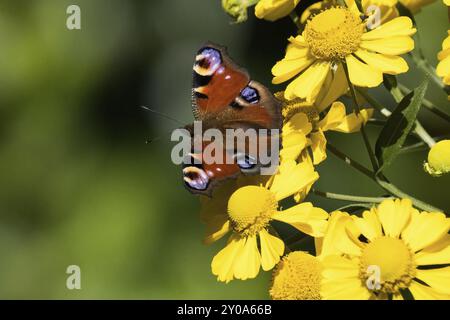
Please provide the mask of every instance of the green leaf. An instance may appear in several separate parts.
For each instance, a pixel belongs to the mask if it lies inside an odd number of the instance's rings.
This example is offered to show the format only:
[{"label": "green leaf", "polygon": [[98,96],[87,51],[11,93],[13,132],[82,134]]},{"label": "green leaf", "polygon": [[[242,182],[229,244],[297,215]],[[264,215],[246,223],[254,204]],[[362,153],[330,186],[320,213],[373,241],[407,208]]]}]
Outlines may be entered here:
[{"label": "green leaf", "polygon": [[380,134],[377,140],[375,148],[375,152],[380,165],[379,173],[390,165],[399,153],[405,141],[407,136],[413,127],[418,113],[422,104],[428,85],[428,77],[422,84],[402,99],[387,121]]}]

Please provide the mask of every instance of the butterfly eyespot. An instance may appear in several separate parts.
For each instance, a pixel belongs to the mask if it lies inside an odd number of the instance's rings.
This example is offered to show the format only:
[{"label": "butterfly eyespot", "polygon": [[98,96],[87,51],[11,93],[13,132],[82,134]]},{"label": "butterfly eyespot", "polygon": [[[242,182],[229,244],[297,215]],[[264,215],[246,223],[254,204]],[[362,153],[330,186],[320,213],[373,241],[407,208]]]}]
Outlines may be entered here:
[{"label": "butterfly eyespot", "polygon": [[183,179],[186,185],[190,188],[196,190],[205,190],[208,188],[209,182],[209,178],[208,176],[203,169],[193,166],[189,166],[191,167],[185,167],[183,170]]},{"label": "butterfly eyespot", "polygon": [[258,91],[256,89],[249,86],[246,86],[241,92],[240,94],[243,99],[247,102],[251,104],[254,104],[259,102],[260,98]]},{"label": "butterfly eyespot", "polygon": [[248,155],[244,154],[237,154],[236,157],[236,161],[239,167],[242,169],[246,170],[255,168],[257,163],[256,159]]}]

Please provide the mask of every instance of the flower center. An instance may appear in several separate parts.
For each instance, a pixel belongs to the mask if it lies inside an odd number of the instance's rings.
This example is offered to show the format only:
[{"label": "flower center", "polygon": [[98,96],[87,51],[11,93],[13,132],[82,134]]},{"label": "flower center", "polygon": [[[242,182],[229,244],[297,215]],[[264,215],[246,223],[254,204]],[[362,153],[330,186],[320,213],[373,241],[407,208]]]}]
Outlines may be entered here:
[{"label": "flower center", "polygon": [[246,186],[241,188],[240,188],[233,193],[228,202],[228,215],[234,230],[244,236],[253,235],[268,225],[270,218],[277,208],[277,202],[274,194],[264,187],[258,186]]},{"label": "flower center", "polygon": [[318,300],[322,297],[320,296],[321,272],[321,264],[317,258],[301,251],[294,251],[284,257],[276,267],[273,273],[273,277],[270,292],[271,298],[275,300]]},{"label": "flower center", "polygon": [[360,18],[347,9],[340,7],[333,7],[323,11],[309,20],[305,28],[304,35],[305,39],[309,45],[312,52],[317,58],[327,60],[333,60],[342,59],[348,55],[356,51],[359,47],[364,30],[364,25]]},{"label": "flower center", "polygon": [[304,101],[303,99],[297,98],[290,100],[284,99],[284,93],[283,91],[275,93],[275,97],[282,102],[282,114],[285,123],[296,114],[300,112],[306,114],[310,122],[315,121],[319,119],[319,114],[316,107],[309,102]]},{"label": "flower center", "polygon": [[375,239],[365,246],[361,255],[360,274],[361,278],[368,284],[368,280],[372,280],[373,287],[369,289],[385,293],[396,293],[400,289],[408,287],[415,275],[415,270],[414,254],[403,240],[390,237],[384,236]]}]

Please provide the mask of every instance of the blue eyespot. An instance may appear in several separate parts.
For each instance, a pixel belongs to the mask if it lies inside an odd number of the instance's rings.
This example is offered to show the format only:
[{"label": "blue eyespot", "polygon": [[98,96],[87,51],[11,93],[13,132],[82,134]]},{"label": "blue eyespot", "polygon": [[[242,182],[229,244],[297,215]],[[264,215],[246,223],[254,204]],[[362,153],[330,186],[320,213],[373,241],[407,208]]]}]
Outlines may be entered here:
[{"label": "blue eyespot", "polygon": [[255,167],[257,163],[256,159],[248,155],[244,154],[237,154],[236,157],[236,161],[238,165],[241,169],[251,169]]},{"label": "blue eyespot", "polygon": [[249,86],[246,86],[241,92],[240,94],[243,99],[247,102],[251,104],[254,104],[259,102],[260,98],[259,94],[257,90]]}]

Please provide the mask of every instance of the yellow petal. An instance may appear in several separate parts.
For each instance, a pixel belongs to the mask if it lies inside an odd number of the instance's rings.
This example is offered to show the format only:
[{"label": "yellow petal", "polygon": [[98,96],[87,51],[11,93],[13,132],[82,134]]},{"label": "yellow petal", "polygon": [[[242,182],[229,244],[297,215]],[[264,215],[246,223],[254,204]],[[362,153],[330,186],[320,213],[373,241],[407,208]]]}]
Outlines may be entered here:
[{"label": "yellow petal", "polygon": [[218,240],[228,233],[231,229],[230,223],[228,219],[224,220],[223,217],[216,217],[216,220],[211,221],[207,226],[206,233],[204,240],[203,239],[204,244],[210,244]]},{"label": "yellow petal", "polygon": [[399,55],[407,53],[414,49],[414,41],[411,37],[405,36],[398,36],[392,37],[382,39],[372,40],[367,40],[369,41],[364,40],[361,42],[360,47],[365,49],[383,54],[390,55]]},{"label": "yellow petal", "polygon": [[322,209],[314,207],[311,203],[301,203],[290,208],[277,213],[271,218],[281,221],[291,225],[304,233],[308,234],[315,237],[323,237],[325,229],[327,224],[326,220],[329,214]]},{"label": "yellow petal", "polygon": [[322,162],[327,158],[326,149],[326,145],[327,141],[325,136],[321,130],[317,131],[310,134],[311,144],[311,149],[312,149],[314,165],[316,165]]},{"label": "yellow petal", "polygon": [[[359,256],[361,253],[361,244],[355,241],[349,236],[349,232],[347,229],[353,230],[356,226],[349,215],[340,211],[332,212],[324,238],[322,250],[322,255],[325,256],[329,254],[337,252],[344,253],[355,256]],[[355,235],[356,238],[359,235]]]},{"label": "yellow petal", "polygon": [[234,276],[238,279],[244,280],[248,279],[255,278],[259,272],[261,261],[261,257],[257,245],[256,235],[247,237],[244,247],[237,253],[233,268],[234,268]]},{"label": "yellow petal", "polygon": [[297,113],[289,119],[283,127],[282,129],[282,133],[289,133],[293,132],[298,131],[306,135],[310,133],[312,129],[312,125],[308,119],[307,115],[304,113]]},{"label": "yellow petal", "polygon": [[283,137],[282,144],[282,148],[280,151],[280,157],[281,161],[293,160],[297,160],[301,153],[307,145],[307,139],[304,133],[298,132],[291,132],[291,133]]},{"label": "yellow petal", "polygon": [[442,293],[440,293],[433,289],[427,286],[425,286],[414,281],[413,281],[409,287],[409,289],[411,292],[415,300],[446,300],[450,299],[450,296]]},{"label": "yellow petal", "polygon": [[369,40],[382,39],[397,36],[410,36],[414,34],[416,30],[413,26],[411,19],[408,17],[403,16],[394,19],[385,23],[374,29],[368,32],[363,34],[361,38],[363,40]]},{"label": "yellow petal", "polygon": [[367,123],[368,119],[372,116],[374,110],[372,109],[362,109],[358,115],[354,112],[351,114],[346,116],[340,124],[331,130],[334,131],[342,132],[347,133],[351,133],[359,131],[362,125]]},{"label": "yellow petal", "polygon": [[309,47],[305,39],[302,35],[297,35],[296,37],[290,36],[288,40],[291,44],[301,47]]},{"label": "yellow petal", "polygon": [[367,288],[363,286],[361,280],[358,278],[349,278],[351,279],[329,280],[325,280],[322,282],[321,295],[324,300],[368,300],[371,296],[371,294]]},{"label": "yellow petal", "polygon": [[439,62],[436,69],[436,74],[441,77],[444,77],[450,74],[450,57],[447,57],[447,58]]},{"label": "yellow petal", "polygon": [[319,127],[323,130],[321,131],[326,131],[334,128],[337,126],[342,122],[346,115],[346,111],[345,107],[343,103],[338,101],[333,103],[325,117],[319,122]]},{"label": "yellow petal", "polygon": [[417,269],[417,273],[416,277],[420,280],[424,281],[427,284],[432,288],[442,293],[446,294],[450,296],[450,267],[441,268],[431,269],[425,270]]},{"label": "yellow petal", "polygon": [[360,271],[359,262],[355,259],[350,259],[346,258],[336,255],[331,255],[326,257],[322,261],[323,267],[322,276],[326,279],[358,278]]},{"label": "yellow petal", "polygon": [[408,72],[408,65],[404,59],[400,57],[396,56],[392,56],[375,53],[364,50],[359,49],[354,53],[365,62],[372,67],[377,69],[385,73],[395,75],[402,73]]},{"label": "yellow petal", "polygon": [[270,21],[274,21],[286,16],[291,12],[292,12],[300,0],[260,0],[255,7],[255,16],[260,19],[264,19]]},{"label": "yellow petal", "polygon": [[403,232],[402,237],[409,245],[411,249],[415,252],[425,247],[429,246],[443,238],[448,233],[450,226],[450,219],[446,217],[443,213],[422,213],[414,212],[411,217],[411,221]]},{"label": "yellow petal", "polygon": [[371,240],[376,238],[382,236],[382,228],[375,209],[371,209],[370,211],[365,211],[363,214],[363,218],[355,217],[357,216],[352,216],[354,222],[357,226],[361,232],[367,239]]},{"label": "yellow petal", "polygon": [[284,82],[290,79],[302,71],[314,62],[314,59],[308,56],[298,58],[294,59],[284,59],[276,63],[272,69],[272,73],[274,77],[271,83],[278,84]]},{"label": "yellow petal", "polygon": [[237,235],[233,234],[230,238],[229,242],[213,259],[211,264],[212,272],[214,275],[218,276],[218,280],[224,282],[228,282],[232,280],[234,276],[234,265],[236,258],[239,253],[243,248],[245,243],[245,238],[242,238]]},{"label": "yellow petal", "polygon": [[262,269],[265,271],[271,270],[279,261],[281,255],[283,255],[285,247],[283,241],[277,237],[270,234],[264,229],[259,232],[261,251],[261,259]]},{"label": "yellow petal", "polygon": [[419,266],[424,265],[433,265],[446,264],[450,264],[450,235],[448,235],[432,245],[425,248],[419,252],[415,256],[415,261]]},{"label": "yellow petal", "polygon": [[300,191],[307,186],[311,184],[319,178],[318,174],[314,171],[314,167],[307,163],[302,163],[298,164],[294,161],[285,161],[280,164],[279,169],[279,173],[274,176],[272,184],[270,187],[270,189],[275,195],[277,201],[284,199]]},{"label": "yellow petal", "polygon": [[385,200],[378,206],[377,210],[379,219],[383,227],[385,235],[397,238],[401,233],[404,229],[410,220],[411,216],[412,204],[409,199],[401,199],[392,200],[388,199],[390,200]]},{"label": "yellow petal", "polygon": [[325,86],[324,87],[318,97],[316,103],[316,107],[318,110],[318,112],[321,112],[330,106],[331,104],[348,91],[348,83],[346,79],[344,70],[342,64],[339,63],[335,72],[330,72],[332,79],[330,84]]},{"label": "yellow petal", "polygon": [[306,99],[308,101],[314,101],[319,92],[322,85],[325,80],[327,75],[330,70],[330,62],[320,61],[316,62],[309,67],[300,75],[293,81],[288,85],[285,91],[285,99],[291,100],[297,97]]},{"label": "yellow petal", "polygon": [[382,73],[381,71],[363,63],[351,55],[346,57],[346,62],[347,62],[350,80],[354,85],[364,87],[375,87],[382,83],[383,79]]}]

